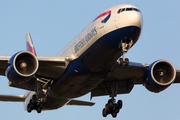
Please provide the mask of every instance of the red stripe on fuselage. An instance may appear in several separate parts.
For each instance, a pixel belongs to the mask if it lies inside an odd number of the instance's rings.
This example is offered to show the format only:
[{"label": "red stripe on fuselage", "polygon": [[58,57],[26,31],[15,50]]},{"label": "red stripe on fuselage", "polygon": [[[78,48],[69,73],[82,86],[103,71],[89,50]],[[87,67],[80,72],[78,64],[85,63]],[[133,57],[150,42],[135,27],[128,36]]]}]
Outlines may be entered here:
[{"label": "red stripe on fuselage", "polygon": [[93,22],[101,17],[105,16],[106,15],[111,14],[111,10],[107,11],[101,14],[93,20]]}]

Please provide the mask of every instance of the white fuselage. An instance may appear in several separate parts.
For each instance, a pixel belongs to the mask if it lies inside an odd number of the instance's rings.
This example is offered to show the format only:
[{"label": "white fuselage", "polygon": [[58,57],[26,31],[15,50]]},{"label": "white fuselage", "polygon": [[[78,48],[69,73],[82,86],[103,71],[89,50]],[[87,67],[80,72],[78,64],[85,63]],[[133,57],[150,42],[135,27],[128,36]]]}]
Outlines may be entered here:
[{"label": "white fuselage", "polygon": [[[138,12],[134,10],[128,11],[125,10],[125,11],[118,13],[117,13],[119,9],[134,8],[138,9],[138,8],[132,5],[124,4],[120,5],[117,5],[109,8],[103,11],[100,15],[108,11],[111,11],[111,15],[109,19],[106,23],[102,23],[102,19],[103,20],[109,15],[103,15],[98,17],[94,20],[77,35],[61,52],[59,52],[57,56],[66,56],[70,57],[74,59],[78,58],[81,54],[85,52],[88,48],[100,38],[106,34],[117,29],[120,29],[124,27],[131,26],[136,26],[140,28],[141,30],[142,26],[142,17],[141,12]],[[82,39],[83,39],[94,29],[96,30],[93,36],[84,44],[82,42],[83,42]],[[79,44],[80,48],[79,46],[78,51],[76,51],[75,46],[77,46],[80,41],[82,44]]]}]

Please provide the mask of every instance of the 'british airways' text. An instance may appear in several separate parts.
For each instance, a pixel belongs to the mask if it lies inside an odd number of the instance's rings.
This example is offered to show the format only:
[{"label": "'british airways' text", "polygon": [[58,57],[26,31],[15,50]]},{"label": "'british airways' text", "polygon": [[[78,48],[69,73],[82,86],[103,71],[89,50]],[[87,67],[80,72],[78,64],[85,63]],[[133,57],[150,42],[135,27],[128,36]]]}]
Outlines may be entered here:
[{"label": "'british airways' text", "polygon": [[90,31],[92,32],[90,32],[77,43],[74,47],[75,53],[76,53],[86,44],[96,35],[97,35],[96,26],[95,28]]}]

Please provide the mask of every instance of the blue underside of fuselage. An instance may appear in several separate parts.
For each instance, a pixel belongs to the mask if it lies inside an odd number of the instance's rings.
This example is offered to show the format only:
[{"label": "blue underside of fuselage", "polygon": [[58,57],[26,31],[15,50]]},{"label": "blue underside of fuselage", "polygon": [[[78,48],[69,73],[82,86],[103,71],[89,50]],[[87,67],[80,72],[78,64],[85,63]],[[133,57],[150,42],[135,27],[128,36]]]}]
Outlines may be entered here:
[{"label": "blue underside of fuselage", "polygon": [[105,35],[100,38],[92,45],[78,58],[70,62],[68,66],[61,77],[53,83],[53,85],[50,90],[49,92],[50,96],[55,97],[61,99],[78,97],[88,93],[89,92],[94,88],[100,84],[105,78],[106,74],[111,70],[111,67],[118,58],[123,54],[122,51],[119,46],[121,44],[121,40],[129,40],[129,39],[133,40],[133,44],[135,44],[138,39],[141,30],[139,27],[133,26],[130,26],[112,31]]},{"label": "blue underside of fuselage", "polygon": [[133,40],[133,44],[135,44],[139,37],[141,31],[139,27],[133,26],[130,26],[119,29],[117,29],[113,31],[106,34],[100,38],[92,45],[78,58],[89,70],[94,71],[99,71],[103,69],[106,65],[111,64],[120,57],[123,53],[122,54],[122,49],[120,49],[121,40]]}]

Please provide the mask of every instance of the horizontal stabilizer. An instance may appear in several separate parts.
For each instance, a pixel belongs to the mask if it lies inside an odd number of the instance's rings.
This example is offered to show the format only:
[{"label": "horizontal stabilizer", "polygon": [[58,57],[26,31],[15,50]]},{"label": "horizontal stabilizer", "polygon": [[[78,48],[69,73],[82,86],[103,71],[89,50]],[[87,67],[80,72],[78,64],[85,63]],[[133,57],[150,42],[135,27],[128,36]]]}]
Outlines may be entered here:
[{"label": "horizontal stabilizer", "polygon": [[14,102],[24,102],[26,98],[26,95],[0,95],[0,101]]},{"label": "horizontal stabilizer", "polygon": [[92,106],[96,103],[91,102],[83,101],[76,100],[72,100],[66,105],[72,105],[85,106]]}]

